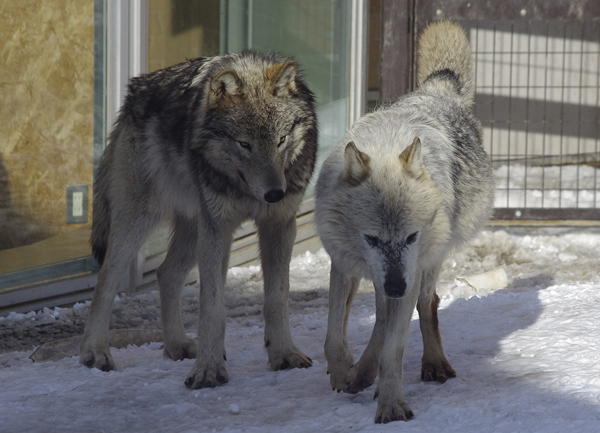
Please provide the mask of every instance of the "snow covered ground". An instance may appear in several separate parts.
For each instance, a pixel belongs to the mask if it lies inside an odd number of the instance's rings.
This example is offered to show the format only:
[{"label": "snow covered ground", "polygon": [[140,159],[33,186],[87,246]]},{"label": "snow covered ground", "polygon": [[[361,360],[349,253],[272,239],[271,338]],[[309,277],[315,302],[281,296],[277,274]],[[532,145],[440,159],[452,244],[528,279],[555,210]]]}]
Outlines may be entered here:
[{"label": "snow covered ground", "polygon": [[[112,351],[118,370],[106,373],[80,366],[76,357],[38,364],[28,359],[34,345],[80,332],[89,304],[0,318],[0,432],[338,432],[345,431],[384,432],[391,431],[422,432],[599,432],[600,424],[600,233],[591,229],[577,232],[555,230],[530,232],[485,231],[472,245],[452,255],[445,265],[438,288],[442,301],[439,317],[445,351],[458,376],[443,384],[420,382],[421,338],[415,313],[404,359],[404,394],[415,413],[413,421],[377,425],[373,423],[377,402],[373,400],[374,386],[355,396],[331,391],[323,351],[327,319],[328,256],[323,251],[295,258],[292,265],[291,324],[295,342],[315,361],[312,369],[269,372],[263,341],[263,322],[260,315],[262,282],[259,268],[234,268],[228,273],[228,319],[226,341],[230,382],[220,388],[191,391],[182,384],[194,361],[176,362],[163,358],[160,342]],[[114,327],[158,327],[158,296],[155,292],[117,300],[112,322]],[[349,327],[349,341],[356,359],[366,346],[374,321],[374,297],[370,284],[363,284],[353,306]],[[502,267],[509,277],[508,289],[481,293],[455,279]],[[185,293],[185,322],[193,334],[197,288],[192,286]]]}]

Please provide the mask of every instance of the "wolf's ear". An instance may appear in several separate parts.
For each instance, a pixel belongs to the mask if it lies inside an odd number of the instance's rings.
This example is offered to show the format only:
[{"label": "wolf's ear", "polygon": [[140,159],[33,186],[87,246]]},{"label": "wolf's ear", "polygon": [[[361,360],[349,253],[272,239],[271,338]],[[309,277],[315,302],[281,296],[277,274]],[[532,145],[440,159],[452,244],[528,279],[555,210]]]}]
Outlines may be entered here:
[{"label": "wolf's ear", "polygon": [[219,108],[231,108],[241,101],[240,100],[243,95],[242,88],[242,83],[237,73],[232,69],[224,69],[214,74],[210,81],[209,100],[209,105],[218,107]]},{"label": "wolf's ear", "polygon": [[413,143],[404,150],[401,154],[399,158],[402,165],[405,170],[410,173],[418,177],[422,174],[423,170],[423,166],[421,150],[421,143],[419,138],[415,136]]},{"label": "wolf's ear", "polygon": [[349,142],[345,149],[345,170],[342,178],[353,186],[356,186],[363,182],[370,174],[370,157],[365,153],[358,150],[353,142]]},{"label": "wolf's ear", "polygon": [[296,94],[297,91],[295,83],[295,79],[298,67],[295,61],[290,59],[284,62],[273,65],[268,68],[266,72],[266,76],[269,81],[269,90],[274,96],[283,97],[290,97]]}]

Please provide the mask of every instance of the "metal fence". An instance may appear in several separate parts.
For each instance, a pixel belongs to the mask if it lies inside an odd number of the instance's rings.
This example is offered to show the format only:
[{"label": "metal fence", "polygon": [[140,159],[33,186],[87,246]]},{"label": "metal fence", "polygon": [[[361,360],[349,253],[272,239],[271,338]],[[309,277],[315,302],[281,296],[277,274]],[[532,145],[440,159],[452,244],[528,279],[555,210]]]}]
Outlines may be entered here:
[{"label": "metal fence", "polygon": [[575,209],[597,209],[599,205],[598,162],[598,136],[600,121],[598,104],[600,96],[599,76],[600,66],[600,23],[590,20],[520,20],[462,22],[469,34],[473,48],[476,80],[476,115],[482,121],[484,132],[484,144],[493,161],[497,181],[496,202],[497,213],[509,217],[523,215],[523,209],[545,209],[542,214],[550,218],[565,216],[565,208],[577,216]]},{"label": "metal fence", "polygon": [[[403,13],[409,18],[408,43],[396,43],[396,55],[408,57],[407,89],[414,86],[416,63],[415,47],[419,35],[431,20],[450,19],[464,26],[472,46],[476,81],[476,116],[482,122],[485,148],[491,156],[497,181],[495,218],[503,219],[600,219],[600,145],[600,0],[507,0],[494,2],[479,0],[404,0]],[[386,52],[384,40],[382,59],[382,82],[385,91],[385,61],[393,51]],[[386,34],[386,3],[393,4],[384,0],[384,38]],[[397,1],[392,7],[399,8]]]}]

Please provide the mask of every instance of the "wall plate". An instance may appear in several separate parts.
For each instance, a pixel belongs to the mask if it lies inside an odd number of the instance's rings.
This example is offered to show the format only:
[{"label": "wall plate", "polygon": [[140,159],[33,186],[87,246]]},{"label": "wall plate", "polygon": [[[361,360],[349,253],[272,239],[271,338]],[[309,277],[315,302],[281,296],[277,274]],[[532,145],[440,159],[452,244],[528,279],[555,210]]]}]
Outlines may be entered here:
[{"label": "wall plate", "polygon": [[78,184],[76,185],[67,185],[66,194],[66,224],[79,224],[88,222],[88,184]]}]

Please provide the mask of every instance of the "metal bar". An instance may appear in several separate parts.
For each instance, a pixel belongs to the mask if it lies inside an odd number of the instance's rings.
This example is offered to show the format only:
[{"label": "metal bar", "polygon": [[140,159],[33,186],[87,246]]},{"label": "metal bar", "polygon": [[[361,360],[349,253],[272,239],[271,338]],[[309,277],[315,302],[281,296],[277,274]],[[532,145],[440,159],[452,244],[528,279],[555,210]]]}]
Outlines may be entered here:
[{"label": "metal bar", "polygon": [[[578,125],[577,146],[577,154],[581,153],[581,123],[582,96],[583,92],[582,88],[583,80],[583,53],[580,53],[579,78],[579,97],[578,118],[577,127]],[[577,164],[576,183],[577,194],[576,197],[576,207],[579,207],[580,177],[580,166]],[[581,36],[580,40],[581,48],[581,52],[583,52],[584,42],[583,36],[585,32],[585,26],[586,22],[584,20],[581,30]]]},{"label": "metal bar", "polygon": [[[457,0],[450,1],[445,0],[429,0],[418,2],[419,14],[426,20],[430,20],[437,16],[437,18],[447,18],[457,20],[476,20],[484,18],[496,21],[517,20],[527,19],[532,16],[541,17],[546,19],[579,20],[583,18],[600,16],[600,2],[596,0],[515,0],[489,1]],[[441,10],[442,14],[436,15],[437,10]]]},{"label": "metal bar", "polygon": [[[543,134],[542,145],[542,163],[545,167],[546,146],[547,128],[548,123],[547,120],[547,87],[544,93],[543,110],[543,121],[542,121],[544,130]],[[548,80],[548,53],[549,37],[548,35],[550,27],[550,23],[547,23],[546,41],[545,50],[545,57],[544,80],[544,84],[546,87]],[[541,199],[541,207],[544,207],[545,191],[545,170],[542,170],[541,189],[542,194]]]},{"label": "metal bar", "polygon": [[129,18],[130,6],[128,1],[109,0],[108,46],[108,99],[107,103],[108,107],[108,128],[111,129],[116,119],[119,110],[125,98],[129,76],[129,50],[130,46],[129,41]]},{"label": "metal bar", "polygon": [[368,34],[368,1],[364,0],[352,0],[351,39],[350,91],[350,101],[349,124],[350,126],[365,113],[367,102],[366,98],[367,84],[367,48],[368,44],[367,40]]},{"label": "metal bar", "polygon": [[129,16],[130,26],[129,51],[129,76],[132,77],[148,72],[148,0],[130,0],[130,12]]},{"label": "metal bar", "polygon": [[101,156],[106,146],[108,130],[107,119],[107,42],[107,20],[108,22],[107,2],[103,0],[94,0],[94,113],[93,134],[94,138],[93,149],[94,179],[100,162]]},{"label": "metal bar", "polygon": [[[596,93],[597,96],[596,101],[596,107],[600,106],[600,47],[599,45],[598,54],[598,68],[599,74],[596,74],[596,82],[597,86]],[[595,151],[597,155],[599,152],[600,124],[600,110],[596,115],[596,130]],[[598,170],[595,170],[594,175],[594,208],[598,208],[598,177]],[[600,41],[600,25],[596,23],[598,30],[598,36],[597,41]]]},{"label": "metal bar", "polygon": [[19,312],[25,312],[51,306],[63,305],[69,302],[80,301],[90,299],[94,288],[97,282],[97,274],[90,274],[83,277],[77,277],[65,280],[42,284],[0,294],[0,315],[5,315],[12,311]]},{"label": "metal bar", "polygon": [[380,102],[385,103],[393,101],[407,92],[409,88],[409,78],[412,65],[412,43],[410,22],[412,0],[382,0],[382,26],[381,71]]},{"label": "metal bar", "polygon": [[[511,137],[512,115],[512,86],[509,86],[508,107],[507,140],[507,206],[510,206],[510,179],[511,157]],[[509,83],[512,83],[513,79],[513,59],[514,29],[514,21],[511,21],[510,34],[510,50],[509,73]],[[525,191],[522,192],[525,194]]]},{"label": "metal bar", "polygon": [[[493,160],[494,150],[494,139],[493,132],[494,134],[495,111],[495,72],[496,66],[495,61],[496,49],[495,51],[496,43],[496,23],[494,23],[493,33],[492,66],[492,74],[491,81],[492,85],[491,106],[490,132],[490,159]],[[506,206],[509,207],[508,196],[508,190],[507,195]]]},{"label": "metal bar", "polygon": [[[600,113],[600,106],[587,105],[580,107],[578,104],[565,102],[564,104],[545,100],[534,100],[517,98],[513,98],[513,106],[520,104],[528,104],[529,112],[543,112],[545,109],[551,112],[574,112],[580,110],[582,119],[595,119]],[[542,125],[523,123],[518,122],[512,125],[512,131],[528,131],[531,133],[545,133],[549,135],[558,135],[561,131],[561,124],[548,123],[546,126]],[[580,136],[583,138],[596,138],[597,134],[595,128],[588,126],[578,130],[577,125],[564,125],[562,130],[565,136]],[[475,97],[475,106],[484,106],[490,103],[491,99],[491,94],[478,93]],[[508,96],[494,95],[495,103],[501,106],[505,106],[508,102]],[[491,123],[490,119],[486,118],[480,118],[483,127],[490,127]],[[545,88],[548,90],[554,88],[549,86]],[[532,86],[528,91],[528,93],[530,89],[537,88]],[[500,89],[495,86],[495,90]],[[481,87],[477,88],[480,92]]]},{"label": "metal bar", "polygon": [[528,30],[527,34],[528,36],[527,63],[526,90],[525,123],[525,151],[524,174],[524,207],[527,207],[527,195],[528,187],[527,189],[528,161],[528,156],[529,150],[528,146],[529,132],[529,127],[530,123],[529,120],[530,88],[531,59],[531,20],[528,20]]},{"label": "metal bar", "polygon": [[75,274],[81,274],[99,271],[99,267],[91,257],[82,257],[75,259],[57,263],[0,274],[0,294],[4,294],[22,287],[42,282],[46,282],[60,280],[67,278]]},{"label": "metal bar", "polygon": [[549,219],[556,220],[567,220],[571,219],[590,220],[600,220],[600,209],[584,208],[553,208],[549,209],[537,208],[496,208],[494,211],[493,219],[507,220],[512,219],[535,220],[545,220]]},{"label": "metal bar", "polygon": [[[560,126],[560,140],[559,144],[560,156],[561,163],[559,165],[559,208],[563,207],[562,206],[563,192],[562,188],[563,166],[562,162],[563,156],[564,130],[564,112],[565,90],[564,85],[561,90],[561,103]],[[564,83],[565,82],[566,60],[566,33],[567,25],[566,20],[563,24],[563,39],[562,62],[562,78],[561,82]]]}]

